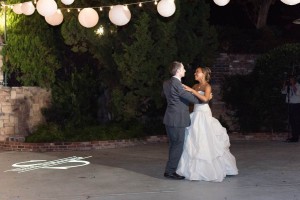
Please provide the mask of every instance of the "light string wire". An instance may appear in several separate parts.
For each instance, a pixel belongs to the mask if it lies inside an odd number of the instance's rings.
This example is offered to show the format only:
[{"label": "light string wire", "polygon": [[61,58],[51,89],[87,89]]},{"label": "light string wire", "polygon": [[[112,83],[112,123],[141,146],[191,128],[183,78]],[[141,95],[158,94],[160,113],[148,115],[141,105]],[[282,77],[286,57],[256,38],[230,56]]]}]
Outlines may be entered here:
[{"label": "light string wire", "polygon": [[[111,6],[106,5],[100,6],[84,7],[69,7],[57,8],[57,10],[78,10],[86,8],[96,8],[100,9],[101,12],[103,8],[112,8],[113,6],[120,5],[128,6],[135,5],[139,5],[141,8],[142,4],[149,3],[153,3],[153,1],[156,6],[159,0],[146,0],[148,1],[144,1],[129,3],[119,4],[109,5]],[[16,5],[20,3],[10,4],[5,4],[5,2],[1,1],[1,6],[3,7],[7,7],[12,9],[14,5]],[[35,1],[32,3],[36,4],[36,1]],[[22,3],[27,3],[25,2],[24,2]]]}]

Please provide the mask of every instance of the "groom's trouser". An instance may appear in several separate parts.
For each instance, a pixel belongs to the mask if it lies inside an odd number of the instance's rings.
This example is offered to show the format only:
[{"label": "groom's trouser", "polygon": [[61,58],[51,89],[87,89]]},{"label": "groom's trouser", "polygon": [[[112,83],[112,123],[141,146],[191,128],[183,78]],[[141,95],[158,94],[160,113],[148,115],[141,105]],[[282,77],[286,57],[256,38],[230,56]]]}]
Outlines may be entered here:
[{"label": "groom's trouser", "polygon": [[291,127],[292,135],[292,139],[296,140],[297,141],[299,140],[300,132],[300,103],[296,103],[294,104],[289,104],[289,118]]},{"label": "groom's trouser", "polygon": [[184,140],[185,136],[185,127],[176,127],[164,126],[166,127],[166,131],[169,139],[169,156],[165,170],[165,173],[172,173],[176,172],[177,167],[181,156],[183,151]]}]

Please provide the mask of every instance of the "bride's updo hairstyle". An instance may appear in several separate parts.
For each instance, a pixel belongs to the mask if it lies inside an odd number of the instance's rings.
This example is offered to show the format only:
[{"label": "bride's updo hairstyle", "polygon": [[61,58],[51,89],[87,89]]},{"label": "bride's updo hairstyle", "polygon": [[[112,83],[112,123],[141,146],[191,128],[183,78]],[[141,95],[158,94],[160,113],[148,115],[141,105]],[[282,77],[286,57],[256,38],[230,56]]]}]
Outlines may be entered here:
[{"label": "bride's updo hairstyle", "polygon": [[201,68],[202,71],[205,76],[205,79],[208,83],[210,81],[211,77],[211,72],[210,68],[206,67],[198,67]]}]

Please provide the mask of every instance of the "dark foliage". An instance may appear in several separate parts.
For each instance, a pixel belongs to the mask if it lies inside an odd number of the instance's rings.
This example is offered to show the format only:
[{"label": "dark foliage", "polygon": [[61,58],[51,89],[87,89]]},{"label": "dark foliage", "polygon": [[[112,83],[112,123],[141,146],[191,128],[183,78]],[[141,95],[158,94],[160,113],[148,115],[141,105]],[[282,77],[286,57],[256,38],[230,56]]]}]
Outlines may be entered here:
[{"label": "dark foliage", "polygon": [[244,132],[257,131],[274,131],[276,132],[286,130],[287,124],[287,106],[285,103],[285,96],[281,94],[281,90],[283,83],[286,79],[286,76],[291,74],[298,75],[300,74],[300,44],[286,44],[267,53],[258,58],[252,73],[246,76],[240,75],[229,76],[222,85],[223,99],[228,108],[233,111],[232,115],[238,123],[240,130]]}]

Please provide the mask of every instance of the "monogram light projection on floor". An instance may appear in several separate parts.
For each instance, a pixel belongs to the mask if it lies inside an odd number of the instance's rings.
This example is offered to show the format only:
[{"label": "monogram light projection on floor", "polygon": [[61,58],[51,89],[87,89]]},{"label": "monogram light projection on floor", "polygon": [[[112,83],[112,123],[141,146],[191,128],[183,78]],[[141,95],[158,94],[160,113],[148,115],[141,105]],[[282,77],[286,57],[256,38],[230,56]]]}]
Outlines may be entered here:
[{"label": "monogram light projection on floor", "polygon": [[49,161],[43,160],[31,160],[23,162],[19,162],[12,165],[13,169],[7,170],[3,172],[7,172],[11,171],[21,173],[35,170],[40,169],[67,169],[71,168],[80,167],[90,164],[90,162],[89,161],[85,161],[84,159],[92,157],[93,156],[83,157],[71,156],[73,157],[69,157],[56,160]]}]

